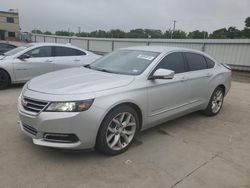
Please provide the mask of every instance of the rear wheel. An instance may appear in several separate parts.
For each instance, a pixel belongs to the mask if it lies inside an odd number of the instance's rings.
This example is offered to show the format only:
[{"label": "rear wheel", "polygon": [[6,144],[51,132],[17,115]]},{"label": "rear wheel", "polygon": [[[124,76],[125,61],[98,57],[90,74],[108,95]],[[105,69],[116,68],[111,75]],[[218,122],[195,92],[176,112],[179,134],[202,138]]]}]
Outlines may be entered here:
[{"label": "rear wheel", "polygon": [[204,114],[208,115],[209,116],[213,116],[218,114],[222,107],[224,98],[224,91],[222,87],[217,87],[214,91],[211,97],[208,105],[205,111],[204,110]]},{"label": "rear wheel", "polygon": [[139,119],[136,111],[132,108],[130,106],[124,105],[125,106],[120,106],[112,110],[107,115],[104,119],[101,125],[100,129],[98,133],[96,145],[96,149],[104,154],[113,155],[119,154],[127,150],[132,143],[135,137],[139,127]]},{"label": "rear wheel", "polygon": [[5,71],[0,69],[0,90],[5,89],[10,85],[10,80],[9,75]]}]

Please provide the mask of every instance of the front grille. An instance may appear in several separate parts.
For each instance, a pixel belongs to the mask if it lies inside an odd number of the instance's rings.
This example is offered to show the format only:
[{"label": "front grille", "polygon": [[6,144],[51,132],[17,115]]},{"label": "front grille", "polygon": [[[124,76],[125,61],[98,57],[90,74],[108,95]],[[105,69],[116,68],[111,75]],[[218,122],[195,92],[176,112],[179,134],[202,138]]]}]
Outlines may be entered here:
[{"label": "front grille", "polygon": [[44,133],[44,137],[43,135],[44,140],[50,142],[65,143],[74,143],[80,140],[78,138],[75,134],[70,134],[54,133]]},{"label": "front grille", "polygon": [[28,125],[23,123],[22,126],[23,124],[23,129],[27,132],[35,136],[37,134],[37,130],[34,128]]},{"label": "front grille", "polygon": [[27,98],[23,98],[23,102],[21,103],[24,105],[22,105],[25,110],[28,111],[35,113],[38,113],[42,111],[48,104],[48,102],[41,101]]}]

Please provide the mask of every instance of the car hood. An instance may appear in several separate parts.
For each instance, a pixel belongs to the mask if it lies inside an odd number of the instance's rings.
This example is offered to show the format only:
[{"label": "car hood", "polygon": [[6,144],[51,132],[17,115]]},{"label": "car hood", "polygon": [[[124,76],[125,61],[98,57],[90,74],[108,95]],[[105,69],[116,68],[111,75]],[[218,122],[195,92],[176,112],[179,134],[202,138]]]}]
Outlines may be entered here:
[{"label": "car hood", "polygon": [[122,75],[110,73],[103,72],[89,69],[82,67],[67,69],[50,73],[45,74],[37,77],[31,80],[28,85],[28,89],[34,91],[43,93],[61,95],[80,94],[92,92],[96,92],[125,86],[132,82],[134,80],[134,76]]}]

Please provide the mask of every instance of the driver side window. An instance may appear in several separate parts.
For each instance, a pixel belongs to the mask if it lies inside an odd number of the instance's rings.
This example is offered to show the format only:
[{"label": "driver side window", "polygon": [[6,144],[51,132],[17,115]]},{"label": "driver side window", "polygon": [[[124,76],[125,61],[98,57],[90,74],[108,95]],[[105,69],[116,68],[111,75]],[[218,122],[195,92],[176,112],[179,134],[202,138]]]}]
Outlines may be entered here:
[{"label": "driver side window", "polygon": [[184,59],[182,53],[178,52],[173,52],[175,53],[172,53],[163,58],[159,64],[157,66],[155,70],[162,68],[164,69],[168,69],[174,71],[175,73],[176,74],[185,72],[185,66]]},{"label": "driver side window", "polygon": [[44,47],[39,47],[34,49],[27,52],[25,53],[27,54],[32,58],[36,58],[47,57],[51,57],[52,55],[52,47],[48,46],[42,46]]}]

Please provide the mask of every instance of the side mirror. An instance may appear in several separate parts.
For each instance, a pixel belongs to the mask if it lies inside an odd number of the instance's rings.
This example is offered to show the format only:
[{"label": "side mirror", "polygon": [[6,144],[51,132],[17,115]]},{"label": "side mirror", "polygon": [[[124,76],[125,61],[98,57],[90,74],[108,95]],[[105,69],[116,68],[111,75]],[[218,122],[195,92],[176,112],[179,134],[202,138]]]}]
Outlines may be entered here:
[{"label": "side mirror", "polygon": [[152,76],[149,77],[150,80],[157,79],[173,79],[175,72],[171,70],[165,69],[157,69]]},{"label": "side mirror", "polygon": [[23,54],[18,57],[21,61],[22,60],[30,58],[30,55],[29,54]]}]

